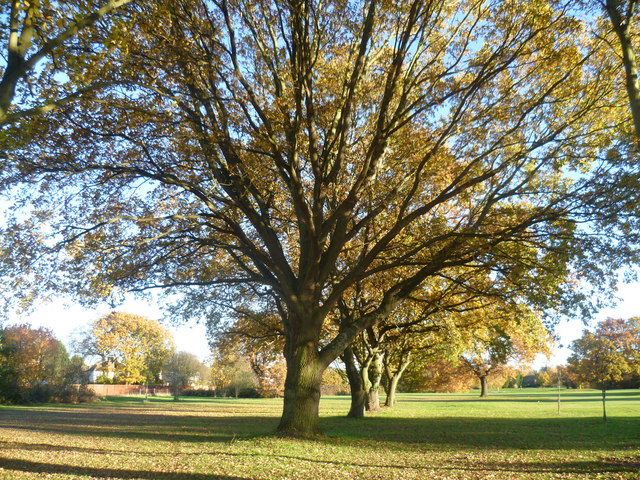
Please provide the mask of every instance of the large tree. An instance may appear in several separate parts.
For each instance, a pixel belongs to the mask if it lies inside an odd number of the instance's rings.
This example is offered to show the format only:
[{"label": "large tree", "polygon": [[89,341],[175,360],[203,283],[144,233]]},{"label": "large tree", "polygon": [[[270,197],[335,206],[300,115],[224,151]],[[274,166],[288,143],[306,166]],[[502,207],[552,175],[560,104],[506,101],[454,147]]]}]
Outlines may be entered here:
[{"label": "large tree", "polygon": [[[604,254],[621,258],[635,238],[619,226],[635,218],[635,177],[627,175],[620,157],[604,158],[605,150],[616,151],[619,110],[609,62],[600,41],[588,37],[566,2],[313,1],[203,0],[160,0],[128,6],[129,14],[108,57],[112,85],[42,117],[37,137],[25,149],[11,144],[3,179],[26,181],[25,192],[36,196],[27,221],[23,212],[10,218],[4,237],[7,283],[28,300],[34,289],[72,292],[85,299],[165,287],[190,315],[233,302],[247,292],[272,297],[283,325],[287,371],[281,433],[309,435],[319,432],[318,407],[322,373],[365,328],[377,323],[430,278],[444,275],[462,283],[467,273],[482,269],[490,279],[540,278],[540,288],[521,292],[525,299],[553,309],[571,289],[569,262],[596,286],[617,263],[604,261]],[[329,320],[345,292],[364,279],[381,289],[372,292],[373,308],[337,328]],[[607,239],[597,235],[599,220],[609,219]],[[582,235],[580,221],[590,221],[588,235]],[[32,262],[51,249],[46,262]],[[623,209],[631,215],[608,216]],[[620,176],[616,191],[607,190]]]},{"label": "large tree", "polygon": [[[395,400],[395,390],[402,375],[416,354],[423,359],[438,357],[457,358],[461,347],[459,339],[461,334],[488,328],[500,321],[490,316],[476,315],[470,322],[468,313],[489,308],[496,309],[499,304],[503,309],[518,310],[518,301],[525,297],[525,291],[530,288],[531,279],[528,274],[521,274],[499,279],[488,276],[486,271],[471,272],[465,268],[462,272],[449,269],[425,282],[392,312],[374,326],[367,328],[351,347],[346,349],[341,357],[344,361],[351,388],[352,403],[348,416],[358,418],[364,416],[364,410],[376,410],[379,406],[378,393],[382,377],[386,377],[385,388],[387,395],[385,406],[392,406]],[[383,291],[379,277],[376,285],[360,282],[338,302],[340,325],[351,325],[357,317],[365,316],[379,304],[375,292]],[[539,288],[548,288],[544,279],[539,277],[537,281]],[[544,265],[546,272],[554,270],[554,265]]]},{"label": "large tree", "polygon": [[[459,308],[473,297],[464,288],[462,292],[457,288],[437,288],[432,282],[429,289],[422,288],[420,298],[416,293],[411,299],[403,302],[375,325],[367,327],[341,355],[351,388],[351,405],[348,416],[354,418],[363,418],[365,410],[374,411],[380,408],[379,391],[383,377],[387,377],[385,388],[387,395],[385,406],[393,406],[397,384],[411,359],[412,353],[429,349],[438,350],[436,343],[447,344],[445,337],[449,335],[445,312]],[[339,303],[339,318],[342,326],[352,325],[357,317],[367,315],[371,308],[377,308],[376,302],[366,301],[376,297],[369,289],[357,288],[355,297],[349,299],[344,296]]]}]

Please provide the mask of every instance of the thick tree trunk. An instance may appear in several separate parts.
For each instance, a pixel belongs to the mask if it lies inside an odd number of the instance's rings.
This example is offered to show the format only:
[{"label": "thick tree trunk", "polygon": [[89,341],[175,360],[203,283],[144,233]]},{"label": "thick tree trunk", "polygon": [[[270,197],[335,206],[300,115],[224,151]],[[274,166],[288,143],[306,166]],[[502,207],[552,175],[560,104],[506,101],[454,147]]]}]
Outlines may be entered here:
[{"label": "thick tree trunk", "polygon": [[351,397],[351,407],[346,417],[359,419],[364,417],[366,398],[366,393],[362,385],[362,381],[355,360],[352,347],[347,347],[342,355],[342,359],[345,365],[346,372],[350,387]]},{"label": "thick tree trunk", "polygon": [[482,376],[478,378],[480,378],[481,388],[481,397],[484,398],[488,397],[488,377],[486,376]]},{"label": "thick tree trunk", "polygon": [[278,428],[278,432],[285,435],[309,437],[321,434],[319,419],[319,413],[320,390],[323,372],[325,367],[319,360],[317,343],[313,341],[298,342],[292,349],[286,348],[285,355],[287,366],[287,374],[285,384],[283,413]]},{"label": "thick tree trunk", "polygon": [[367,399],[368,411],[373,412],[380,410],[380,406],[379,395],[378,389],[371,388],[367,395]]},{"label": "thick tree trunk", "polygon": [[607,422],[606,406],[606,391],[603,387],[602,391],[602,395],[603,413],[603,421],[606,422]]}]

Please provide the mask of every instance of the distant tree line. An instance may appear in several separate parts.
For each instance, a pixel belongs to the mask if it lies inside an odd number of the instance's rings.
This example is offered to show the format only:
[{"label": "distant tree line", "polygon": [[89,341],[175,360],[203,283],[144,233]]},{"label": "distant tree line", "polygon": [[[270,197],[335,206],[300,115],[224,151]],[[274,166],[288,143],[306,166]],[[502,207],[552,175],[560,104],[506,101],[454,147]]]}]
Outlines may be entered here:
[{"label": "distant tree line", "polygon": [[[386,392],[385,407],[393,406],[395,390],[403,392],[465,392],[480,386],[481,396],[487,396],[490,389],[540,387],[587,388],[640,388],[639,362],[640,342],[639,318],[605,320],[598,325],[594,332],[587,331],[570,346],[574,353],[564,366],[544,367],[535,372],[529,365],[537,353],[550,354],[550,335],[538,317],[527,315],[514,323],[518,310],[499,313],[499,309],[471,308],[463,313],[440,316],[435,315],[415,321],[415,311],[405,309],[394,314],[399,318],[390,317],[382,327],[368,329],[346,352],[352,356],[352,362],[343,354],[343,366],[332,372],[350,383],[352,398],[360,394],[362,413],[380,408],[377,390],[382,389]],[[235,316],[224,328],[211,329],[212,345],[222,352],[240,352],[256,374],[260,383],[269,382],[268,377],[259,373],[268,371],[263,365],[273,365],[279,355],[283,340],[274,317],[265,312],[238,309]],[[349,368],[354,369],[353,379],[349,374]]]},{"label": "distant tree line", "polygon": [[[112,312],[89,323],[85,329],[77,334],[72,343],[72,350],[77,354],[70,357],[63,343],[47,328],[34,328],[27,324],[10,326],[0,330],[0,403],[80,402],[94,400],[95,396],[88,386],[90,383],[127,384],[154,386],[168,386],[176,400],[182,395],[241,397],[277,397],[283,395],[286,370],[283,358],[276,355],[258,360],[257,354],[249,355],[248,349],[236,349],[234,342],[220,343],[221,350],[213,350],[208,365],[201,361],[194,354],[176,350],[171,333],[156,320],[122,312]],[[344,393],[348,391],[344,380],[336,370],[330,368],[324,373],[323,390],[327,393]]]},{"label": "distant tree line", "polygon": [[[571,346],[572,354],[565,365],[544,367],[535,372],[526,366],[512,367],[505,364],[497,365],[488,377],[490,388],[537,387],[593,388],[602,390],[632,388],[640,388],[640,317],[633,317],[627,320],[609,318],[598,324],[594,330],[585,330],[581,338],[574,341]],[[478,385],[478,380],[464,362],[443,358],[437,358],[427,362],[415,363],[408,368],[399,387],[401,391],[465,392]]]},{"label": "distant tree line", "polygon": [[[244,322],[241,314],[222,331],[209,331],[212,350],[210,361],[206,364],[189,352],[176,352],[171,333],[155,320],[120,312],[113,312],[92,322],[73,342],[73,349],[80,354],[69,357],[66,348],[49,329],[18,325],[0,329],[0,403],[22,403],[55,401],[72,402],[90,400],[93,393],[87,388],[92,370],[100,372],[97,383],[123,383],[147,385],[168,385],[176,400],[181,395],[244,397],[276,397],[284,395],[286,372],[284,359],[280,353],[282,338],[273,329],[277,324],[267,317],[263,318],[261,331],[256,330],[256,321]],[[444,327],[430,330],[407,341],[408,336],[395,337],[387,331],[372,330],[352,347],[357,384],[355,389],[346,364],[332,366],[323,373],[322,386],[323,394],[344,394],[365,391],[363,408],[373,411],[380,407],[377,389],[385,389],[387,406],[392,406],[395,390],[407,392],[462,392],[481,385],[481,396],[487,396],[489,389],[532,387],[598,388],[603,392],[615,388],[640,388],[640,316],[626,320],[610,318],[600,323],[593,331],[587,330],[571,346],[573,352],[565,366],[543,367],[535,373],[527,364],[537,352],[548,352],[548,336],[538,321],[523,323],[528,328],[506,330],[495,327],[468,328],[450,327],[444,334],[451,336],[464,333],[455,349],[430,348],[433,335],[441,335]]]}]

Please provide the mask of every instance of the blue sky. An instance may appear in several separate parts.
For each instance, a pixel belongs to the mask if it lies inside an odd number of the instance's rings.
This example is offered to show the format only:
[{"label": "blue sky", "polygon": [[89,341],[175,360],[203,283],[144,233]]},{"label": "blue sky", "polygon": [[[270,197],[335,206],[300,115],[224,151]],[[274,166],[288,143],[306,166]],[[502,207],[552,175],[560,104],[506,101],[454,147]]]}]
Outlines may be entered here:
[{"label": "blue sky", "polygon": [[616,306],[612,308],[603,309],[594,316],[594,320],[589,325],[585,325],[580,319],[574,319],[570,321],[561,322],[556,328],[556,332],[560,338],[560,343],[564,348],[556,348],[551,358],[548,360],[541,355],[533,366],[536,368],[547,365],[551,366],[565,363],[566,359],[571,353],[569,347],[572,341],[580,337],[584,329],[610,317],[615,318],[628,318],[636,316],[640,316],[640,282],[633,283],[623,284],[619,285],[618,294],[620,300]]}]

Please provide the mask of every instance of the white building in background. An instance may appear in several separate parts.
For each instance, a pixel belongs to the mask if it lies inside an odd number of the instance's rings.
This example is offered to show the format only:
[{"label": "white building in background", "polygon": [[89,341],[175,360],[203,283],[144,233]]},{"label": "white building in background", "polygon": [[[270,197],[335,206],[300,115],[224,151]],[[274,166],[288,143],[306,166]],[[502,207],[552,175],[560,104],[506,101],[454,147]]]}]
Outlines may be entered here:
[{"label": "white building in background", "polygon": [[105,376],[113,381],[115,374],[113,369],[103,370],[100,365],[96,364],[95,366],[89,367],[87,371],[88,377],[88,383],[95,383],[101,377]]}]

